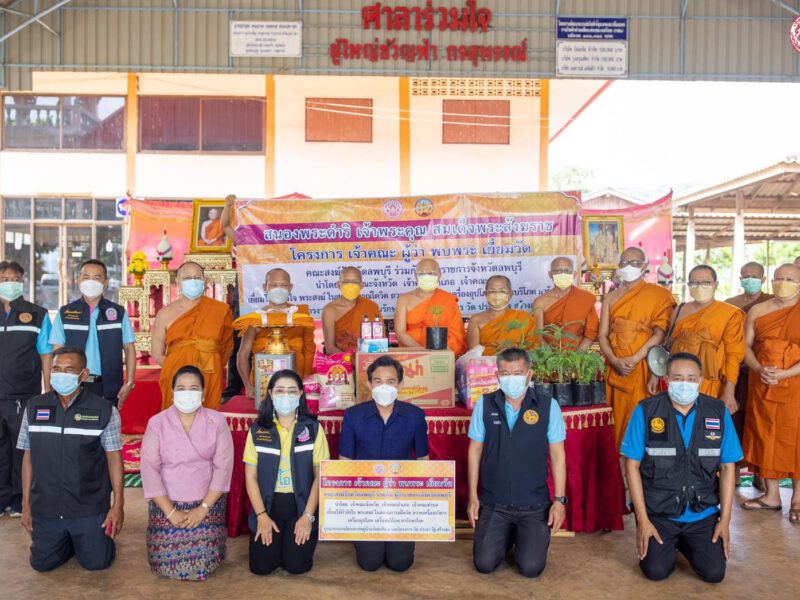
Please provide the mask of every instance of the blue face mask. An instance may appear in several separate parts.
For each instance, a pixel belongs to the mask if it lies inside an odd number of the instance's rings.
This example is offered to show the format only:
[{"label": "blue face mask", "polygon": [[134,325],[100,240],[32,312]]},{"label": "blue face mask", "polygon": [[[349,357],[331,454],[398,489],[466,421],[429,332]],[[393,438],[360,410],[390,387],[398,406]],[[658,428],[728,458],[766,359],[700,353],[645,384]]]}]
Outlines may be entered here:
[{"label": "blue face mask", "polygon": [[693,382],[677,381],[668,383],[668,393],[672,401],[682,406],[687,406],[695,402],[699,395],[700,382]]},{"label": "blue face mask", "polygon": [[528,387],[527,375],[511,375],[509,376],[503,376],[499,377],[499,387],[506,397],[512,399],[516,399],[524,395]]},{"label": "blue face mask", "polygon": [[181,292],[186,297],[193,300],[199,298],[205,292],[205,284],[204,280],[190,279],[192,280],[186,280],[181,282]]},{"label": "blue face mask", "polygon": [[746,294],[750,295],[754,295],[760,291],[762,286],[762,279],[749,277],[741,279],[741,284]]},{"label": "blue face mask", "polygon": [[50,374],[50,383],[53,389],[61,396],[69,396],[79,387],[79,378],[77,374],[56,372]]},{"label": "blue face mask", "polygon": [[277,414],[281,416],[287,416],[295,412],[299,406],[300,397],[298,395],[290,394],[275,394],[272,396],[273,406]]}]

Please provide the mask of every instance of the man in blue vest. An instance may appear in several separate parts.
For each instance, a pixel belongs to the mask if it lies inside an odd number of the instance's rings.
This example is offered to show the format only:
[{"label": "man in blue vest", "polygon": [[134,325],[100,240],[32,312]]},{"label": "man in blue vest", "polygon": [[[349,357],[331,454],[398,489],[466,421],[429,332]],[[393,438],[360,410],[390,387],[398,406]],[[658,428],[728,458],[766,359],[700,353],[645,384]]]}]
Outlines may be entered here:
[{"label": "man in blue vest", "polygon": [[[529,386],[532,375],[529,352],[518,348],[507,348],[496,355],[500,389],[479,399],[474,408],[469,429],[468,472],[469,498],[467,512],[474,530],[473,560],[476,569],[484,574],[497,570],[511,546],[515,546],[515,558],[518,570],[525,577],[537,578],[545,568],[551,533],[559,529],[565,518],[566,463],[564,445],[566,430],[559,406],[551,396],[539,393]],[[548,487],[548,456],[550,460],[555,493],[552,502]],[[479,480],[481,485],[480,497],[477,490]]]},{"label": "man in blue vest", "polygon": [[17,447],[24,452],[22,472],[23,492],[22,509],[22,525],[31,536],[30,563],[34,570],[45,572],[55,569],[75,555],[82,567],[89,570],[105,569],[113,562],[115,554],[114,537],[121,531],[124,517],[123,465],[121,453],[120,416],[115,406],[84,387],[87,375],[86,356],[81,348],[67,346],[54,350],[51,378],[52,391],[30,399],[24,416]]},{"label": "man in blue vest", "polygon": [[[400,362],[387,354],[372,361],[367,370],[367,382],[373,399],[345,410],[338,450],[340,460],[427,460],[429,454],[426,422],[423,410],[409,403],[397,400],[399,387],[402,383],[404,371]],[[399,572],[408,570],[414,561],[415,542],[375,542],[361,541],[354,543],[358,565],[365,571],[375,571],[385,564],[391,570]]]},{"label": "man in blue vest", "polygon": [[735,486],[735,463],[744,457],[730,415],[722,401],[699,393],[702,369],[701,362],[694,354],[676,353],[669,357],[667,368],[668,391],[643,400],[633,411],[621,447],[626,463],[627,480],[637,519],[637,545],[641,571],[651,580],[666,579],[676,568],[676,550],[681,552],[701,579],[710,583],[719,583],[724,577],[729,550],[731,509]]},{"label": "man in blue vest", "polygon": [[[80,298],[62,307],[56,316],[50,340],[54,349],[64,346],[76,346],[85,350],[89,375],[84,385],[91,391],[121,408],[123,403],[134,387],[136,360],[135,337],[126,309],[122,306],[106,299],[103,295],[108,285],[107,267],[102,261],[91,259],[83,262],[80,267],[79,282]],[[122,356],[124,350],[127,379],[123,380],[123,369]]]},{"label": "man in blue vest", "polygon": [[26,301],[23,297],[24,283],[24,269],[18,262],[2,261],[0,265],[0,300],[4,309],[0,314],[0,518],[8,510],[11,517],[20,517],[22,496],[21,485],[21,470],[23,453],[15,448],[27,399],[41,393],[42,387],[48,392],[52,349],[48,340],[52,328],[47,309]]}]

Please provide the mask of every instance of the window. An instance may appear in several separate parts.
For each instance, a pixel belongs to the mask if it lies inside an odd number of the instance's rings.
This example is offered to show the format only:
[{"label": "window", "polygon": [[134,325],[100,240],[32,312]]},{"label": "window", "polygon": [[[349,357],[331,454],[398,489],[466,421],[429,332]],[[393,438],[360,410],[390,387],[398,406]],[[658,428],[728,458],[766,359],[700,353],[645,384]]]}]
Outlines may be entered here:
[{"label": "window", "polygon": [[11,149],[42,149],[111,150],[122,151],[124,147],[124,116],[125,100],[121,97],[89,96],[64,96],[5,95],[4,100],[4,147]]},{"label": "window", "polygon": [[263,133],[264,105],[263,100],[183,97],[141,97],[140,150],[146,151],[221,152],[263,152]]},{"label": "window", "polygon": [[78,199],[68,198],[66,201],[66,220],[92,220],[92,199]]},{"label": "window", "polygon": [[31,219],[31,200],[28,198],[4,198],[3,203],[3,215],[5,219]]},{"label": "window", "polygon": [[373,103],[372,99],[334,98],[306,98],[306,142],[351,142],[372,143],[372,112]]},{"label": "window", "polygon": [[62,219],[62,202],[61,198],[36,198],[34,204],[34,213],[35,219]]},{"label": "window", "polygon": [[116,200],[108,200],[104,199],[102,200],[96,200],[97,221],[108,221],[121,220],[121,219],[116,210]]},{"label": "window", "polygon": [[510,144],[510,102],[506,100],[443,100],[443,144]]},{"label": "window", "polygon": [[27,291],[30,285],[31,269],[31,228],[30,224],[6,224],[4,230],[4,260],[17,262],[22,266],[25,271],[24,279],[25,295],[28,295]]}]

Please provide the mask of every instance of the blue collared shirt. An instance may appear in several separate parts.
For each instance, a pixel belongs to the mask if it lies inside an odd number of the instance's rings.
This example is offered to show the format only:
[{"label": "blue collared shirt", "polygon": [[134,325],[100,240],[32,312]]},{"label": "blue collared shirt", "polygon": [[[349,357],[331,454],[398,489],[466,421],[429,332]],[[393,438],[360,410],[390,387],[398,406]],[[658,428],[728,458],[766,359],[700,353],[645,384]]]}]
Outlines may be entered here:
[{"label": "blue collared shirt", "polygon": [[374,400],[351,407],[345,411],[338,450],[341,457],[356,460],[411,460],[427,456],[428,452],[427,426],[423,410],[407,402],[395,401],[392,413],[388,421],[384,422]]},{"label": "blue collared shirt", "polygon": [[[646,424],[640,403],[635,408],[630,418],[620,451],[625,457],[639,462],[643,459],[645,452],[645,446]],[[735,463],[743,458],[743,453],[730,415],[726,408],[724,418],[723,435],[720,448],[720,464]],[[690,446],[696,415],[696,402],[685,416],[678,411],[673,409],[673,413],[682,435],[683,441],[686,448]],[[718,507],[709,507],[699,512],[692,511],[688,505],[681,516],[671,520],[687,523],[696,522],[704,519],[720,511]]]},{"label": "blue collared shirt", "polygon": [[[90,318],[89,333],[86,343],[85,351],[87,358],[87,366],[91,375],[102,376],[101,363],[99,345],[97,334],[97,322],[100,311],[97,305],[92,311]],[[63,346],[67,340],[61,319],[60,311],[56,316],[50,336],[50,344]],[[129,318],[127,311],[125,311],[121,322],[122,332],[122,344],[135,343],[135,336]]]},{"label": "blue collared shirt", "polygon": [[[555,399],[551,399],[550,412],[547,433],[547,439],[549,444],[553,444],[564,441],[566,437],[566,431],[563,417],[558,404]],[[480,397],[474,406],[468,433],[469,438],[477,442],[484,443],[486,434],[483,413],[483,397]],[[513,430],[514,425],[518,418],[520,410],[519,408],[515,410],[511,404],[505,401],[504,405],[506,418],[509,430]]]}]

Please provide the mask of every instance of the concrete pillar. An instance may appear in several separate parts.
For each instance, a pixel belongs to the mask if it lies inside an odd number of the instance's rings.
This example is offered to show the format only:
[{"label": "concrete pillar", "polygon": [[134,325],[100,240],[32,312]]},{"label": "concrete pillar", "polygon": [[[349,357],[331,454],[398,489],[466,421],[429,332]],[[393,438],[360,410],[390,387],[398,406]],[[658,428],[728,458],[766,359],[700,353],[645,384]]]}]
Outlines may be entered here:
[{"label": "concrete pillar", "polygon": [[733,295],[741,293],[739,277],[741,268],[744,264],[745,250],[745,233],[744,210],[744,195],[740,188],[736,193],[736,212],[734,220],[733,237],[732,256],[731,279],[730,278],[731,288],[730,293]]}]

